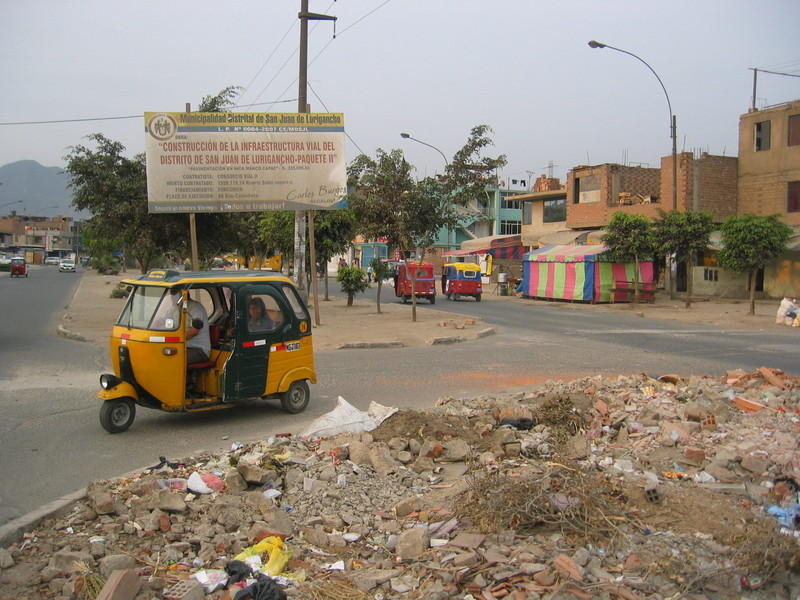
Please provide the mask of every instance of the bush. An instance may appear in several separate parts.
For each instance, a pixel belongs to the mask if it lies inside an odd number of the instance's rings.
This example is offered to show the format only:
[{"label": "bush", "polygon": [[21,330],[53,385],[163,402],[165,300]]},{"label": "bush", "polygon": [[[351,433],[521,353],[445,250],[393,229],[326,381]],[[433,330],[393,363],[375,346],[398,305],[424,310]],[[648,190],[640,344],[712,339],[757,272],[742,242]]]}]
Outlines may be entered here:
[{"label": "bush", "polygon": [[129,287],[121,282],[119,282],[112,290],[109,297],[114,299],[119,298],[127,298],[129,294]]},{"label": "bush", "polygon": [[92,258],[89,266],[99,272],[97,273],[104,274],[117,275],[120,271],[120,263],[112,254],[108,253]]},{"label": "bush", "polygon": [[336,279],[340,284],[342,289],[348,296],[347,306],[352,306],[354,295],[365,291],[369,286],[367,281],[365,272],[359,267],[353,267],[343,266],[338,270]]}]

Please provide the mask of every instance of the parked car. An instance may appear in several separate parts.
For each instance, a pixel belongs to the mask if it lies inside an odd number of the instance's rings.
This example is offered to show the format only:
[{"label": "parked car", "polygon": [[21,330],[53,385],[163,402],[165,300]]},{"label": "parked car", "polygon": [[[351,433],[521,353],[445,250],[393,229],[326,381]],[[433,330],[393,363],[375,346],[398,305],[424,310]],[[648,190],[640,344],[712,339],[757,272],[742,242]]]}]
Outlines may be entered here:
[{"label": "parked car", "polygon": [[75,261],[71,259],[62,259],[59,264],[59,272],[76,272],[75,265]]},{"label": "parked car", "polygon": [[47,265],[59,265],[61,261],[60,257],[54,256],[50,256],[45,259],[44,264]]}]

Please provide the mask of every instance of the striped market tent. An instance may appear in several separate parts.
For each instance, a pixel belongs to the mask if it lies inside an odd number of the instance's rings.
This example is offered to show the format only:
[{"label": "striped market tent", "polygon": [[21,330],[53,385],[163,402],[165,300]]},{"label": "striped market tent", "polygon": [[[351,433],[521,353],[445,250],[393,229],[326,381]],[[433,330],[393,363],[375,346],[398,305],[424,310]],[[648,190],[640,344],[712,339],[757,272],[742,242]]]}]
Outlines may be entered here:
[{"label": "striped market tent", "polygon": [[612,297],[612,290],[618,281],[634,281],[635,269],[639,269],[639,282],[652,286],[654,275],[653,263],[649,261],[641,261],[637,264],[612,262],[601,255],[608,248],[603,245],[547,245],[524,255],[523,270],[522,293],[530,298],[567,300],[597,303],[616,301],[628,301],[629,295],[620,293]]}]

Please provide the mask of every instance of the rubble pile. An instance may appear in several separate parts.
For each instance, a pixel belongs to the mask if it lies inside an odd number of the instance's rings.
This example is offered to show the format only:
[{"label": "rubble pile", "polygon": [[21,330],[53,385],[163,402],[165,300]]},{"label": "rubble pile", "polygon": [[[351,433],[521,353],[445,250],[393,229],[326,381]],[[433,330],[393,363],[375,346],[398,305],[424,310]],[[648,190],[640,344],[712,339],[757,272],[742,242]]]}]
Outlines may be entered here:
[{"label": "rubble pile", "polygon": [[460,399],[444,398],[428,411],[398,411],[370,432],[346,432],[327,437],[278,435],[254,444],[234,443],[226,454],[169,459],[126,479],[91,482],[85,497],[0,552],[0,598],[141,599],[241,598],[508,599],[614,598],[637,599],[798,598],[800,587],[800,489],[800,381],[764,367],[755,373],[729,372],[723,378],[662,376],[594,377],[567,382],[551,381],[527,394]]}]

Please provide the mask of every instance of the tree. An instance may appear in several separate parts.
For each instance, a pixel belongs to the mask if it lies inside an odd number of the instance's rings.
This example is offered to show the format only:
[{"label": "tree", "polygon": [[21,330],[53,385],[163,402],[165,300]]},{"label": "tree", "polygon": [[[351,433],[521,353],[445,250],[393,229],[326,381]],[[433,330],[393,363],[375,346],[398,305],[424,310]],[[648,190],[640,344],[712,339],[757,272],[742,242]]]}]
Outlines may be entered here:
[{"label": "tree", "polygon": [[379,315],[381,312],[381,308],[380,303],[382,286],[383,282],[389,275],[391,271],[387,263],[378,257],[374,257],[369,263],[372,268],[373,277],[374,277],[378,285],[377,296],[377,311]]},{"label": "tree", "polygon": [[[342,252],[350,243],[355,235],[356,225],[352,212],[347,209],[319,211],[315,212],[315,232],[314,237],[317,260],[320,265],[326,265],[334,255]],[[258,238],[269,253],[282,253],[287,259],[284,264],[291,264],[291,259],[294,248],[294,211],[279,211],[260,214],[258,226]],[[310,278],[310,252],[306,252],[307,266],[306,273]],[[325,299],[328,300],[327,277],[325,283]]]},{"label": "tree", "polygon": [[506,165],[507,161],[505,154],[494,158],[482,156],[482,152],[494,143],[488,135],[493,132],[488,125],[477,125],[471,129],[469,137],[465,144],[454,156],[452,161],[446,167],[445,185],[455,204],[462,207],[468,206],[472,202],[485,197],[485,190],[487,186],[497,186],[497,171]]},{"label": "tree", "polygon": [[340,284],[342,289],[347,295],[347,306],[352,306],[355,294],[364,292],[369,286],[364,271],[358,267],[343,266],[338,270],[336,279]]},{"label": "tree", "polygon": [[[494,171],[506,164],[505,157],[489,158],[481,156],[482,150],[493,142],[486,134],[492,130],[485,124],[472,128],[468,141],[448,165],[443,180],[429,177],[417,182],[411,176],[412,166],[407,163],[401,150],[395,149],[388,153],[378,148],[375,160],[363,154],[355,159],[348,169],[348,183],[351,190],[347,201],[359,225],[359,232],[367,239],[384,238],[404,256],[416,249],[420,249],[419,260],[423,261],[426,248],[432,246],[441,230],[457,228],[463,217],[462,209],[485,194],[485,188],[494,178]],[[412,294],[412,321],[416,322],[416,297]],[[411,269],[412,285],[415,285],[415,270]]]},{"label": "tree", "polygon": [[685,265],[687,277],[687,291],[685,308],[690,308],[691,304],[693,283],[692,268],[696,261],[697,254],[708,247],[710,234],[714,227],[711,214],[703,211],[682,211],[672,210],[668,212],[660,210],[660,218],[653,223],[653,238],[657,252],[666,258],[675,254],[678,261],[682,261]]},{"label": "tree", "polygon": [[609,247],[606,253],[612,260],[623,263],[634,262],[634,304],[638,304],[640,299],[640,282],[639,261],[652,259],[655,253],[651,222],[643,215],[626,213],[618,211],[612,215],[612,219],[606,227],[606,233],[601,240]]},{"label": "tree", "polygon": [[755,315],[755,293],[757,272],[786,251],[787,243],[793,234],[793,229],[780,221],[780,215],[758,216],[751,214],[745,214],[738,216],[731,216],[726,219],[721,228],[721,241],[722,249],[718,256],[718,264],[723,268],[728,269],[740,274],[748,274],[749,299],[750,299],[748,315]]},{"label": "tree", "polygon": [[81,145],[70,147],[69,152],[64,158],[67,164],[65,171],[71,175],[70,186],[74,191],[72,203],[76,209],[89,211],[92,215],[89,220],[96,239],[118,240],[125,254],[135,257],[143,274],[147,271],[156,257],[179,245],[184,233],[175,215],[152,214],[148,212],[144,154],[140,154],[131,159],[123,156],[124,146],[97,133],[86,137],[97,145],[94,149]]},{"label": "tree", "polygon": [[241,86],[228,86],[213,96],[208,95],[203,98],[198,108],[198,112],[227,112],[235,107],[235,100],[246,89]]},{"label": "tree", "polygon": [[[316,211],[314,218],[314,234],[316,261],[324,270],[324,300],[329,300],[328,278],[327,265],[334,256],[343,252],[350,244],[355,235],[357,225],[351,210],[346,209]],[[308,263],[306,271],[310,278],[311,268],[310,250],[306,255]]]},{"label": "tree", "polygon": [[286,211],[275,211],[261,214],[258,226],[258,236],[261,243],[267,248],[269,253],[280,253],[285,257],[284,264],[291,264],[293,254],[294,242],[294,212]]}]

